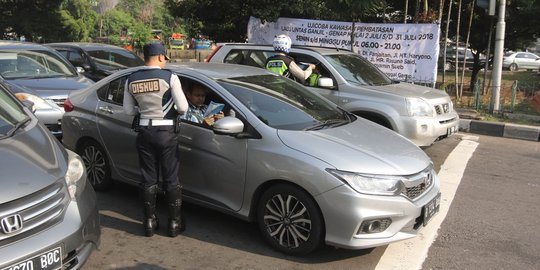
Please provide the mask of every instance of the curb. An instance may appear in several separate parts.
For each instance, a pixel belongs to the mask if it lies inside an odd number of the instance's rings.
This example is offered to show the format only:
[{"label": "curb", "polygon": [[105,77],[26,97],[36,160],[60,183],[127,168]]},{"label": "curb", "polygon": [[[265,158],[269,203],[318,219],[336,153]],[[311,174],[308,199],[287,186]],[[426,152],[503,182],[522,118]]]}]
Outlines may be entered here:
[{"label": "curb", "polygon": [[536,126],[520,125],[510,123],[490,122],[466,119],[459,119],[459,131],[478,134],[491,136],[513,138],[534,141],[540,141],[540,126]]}]

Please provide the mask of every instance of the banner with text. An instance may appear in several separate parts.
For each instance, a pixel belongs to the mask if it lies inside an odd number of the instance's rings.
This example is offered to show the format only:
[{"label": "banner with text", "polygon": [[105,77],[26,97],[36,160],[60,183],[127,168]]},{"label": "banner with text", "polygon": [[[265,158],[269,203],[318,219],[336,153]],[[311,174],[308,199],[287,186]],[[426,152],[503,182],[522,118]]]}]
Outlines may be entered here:
[{"label": "banner with text", "polygon": [[294,45],[303,45],[341,48],[346,49],[351,49],[351,43],[353,51],[366,58],[393,79],[401,81],[409,81],[427,83],[432,83],[436,82],[437,66],[437,59],[439,52],[439,42],[440,29],[437,24],[389,24],[355,23],[354,38],[354,43],[351,42],[351,33],[353,26],[351,22],[326,21],[302,19],[280,18],[275,22],[262,23],[258,18],[251,17],[248,26],[248,39],[250,43],[271,44],[275,36],[281,34],[289,35]]}]

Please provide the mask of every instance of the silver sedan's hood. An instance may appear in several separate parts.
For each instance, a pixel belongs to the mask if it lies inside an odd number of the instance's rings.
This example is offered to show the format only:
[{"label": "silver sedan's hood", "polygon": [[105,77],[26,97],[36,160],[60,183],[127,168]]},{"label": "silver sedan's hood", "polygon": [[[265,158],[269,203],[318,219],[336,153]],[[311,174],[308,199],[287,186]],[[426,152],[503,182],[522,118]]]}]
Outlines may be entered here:
[{"label": "silver sedan's hood", "polygon": [[67,77],[32,79],[20,79],[10,80],[10,82],[19,86],[24,89],[29,89],[36,92],[39,96],[44,97],[67,96],[71,91],[85,88],[90,86],[94,83],[87,79],[83,76],[78,76],[76,77]]},{"label": "silver sedan's hood", "polygon": [[40,190],[50,185],[65,175],[67,164],[66,163],[65,152],[53,136],[47,136],[43,133],[50,132],[39,125],[37,125],[27,131],[16,134],[16,140],[13,137],[0,140],[0,169],[2,176],[0,194],[0,204],[8,202]]},{"label": "silver sedan's hood", "polygon": [[325,161],[339,170],[372,174],[399,175],[407,175],[417,173],[427,167],[431,162],[430,158],[418,147],[409,140],[390,130],[362,119],[358,119],[354,122],[344,126],[316,131],[295,131],[279,130],[278,135],[284,144],[291,148]]}]

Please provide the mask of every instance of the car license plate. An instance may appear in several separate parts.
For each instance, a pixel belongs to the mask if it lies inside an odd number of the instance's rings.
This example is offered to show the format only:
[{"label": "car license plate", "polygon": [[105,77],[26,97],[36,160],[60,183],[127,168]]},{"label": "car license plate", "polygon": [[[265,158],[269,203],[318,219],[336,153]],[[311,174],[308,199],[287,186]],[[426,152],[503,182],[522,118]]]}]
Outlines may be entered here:
[{"label": "car license plate", "polygon": [[458,130],[458,126],[452,126],[454,127],[447,128],[447,136],[449,136],[455,134]]},{"label": "car license plate", "polygon": [[424,217],[423,221],[423,225],[426,226],[427,224],[434,215],[439,211],[440,205],[440,201],[441,193],[437,193],[439,194],[432,200],[426,204],[423,208],[423,213]]},{"label": "car license plate", "polygon": [[21,262],[16,263],[12,265],[2,269],[3,270],[56,270],[61,268],[62,264],[61,247],[56,248],[51,250],[43,253],[34,257]]}]

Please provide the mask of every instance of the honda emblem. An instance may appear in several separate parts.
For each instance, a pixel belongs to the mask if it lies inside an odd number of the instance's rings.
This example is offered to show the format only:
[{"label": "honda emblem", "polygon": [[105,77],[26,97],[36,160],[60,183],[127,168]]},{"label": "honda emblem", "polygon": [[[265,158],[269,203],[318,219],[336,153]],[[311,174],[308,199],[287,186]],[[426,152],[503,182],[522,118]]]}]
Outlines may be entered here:
[{"label": "honda emblem", "polygon": [[23,227],[22,217],[18,214],[13,215],[2,218],[0,222],[1,224],[2,231],[6,234],[8,234],[16,232],[22,229]]}]

